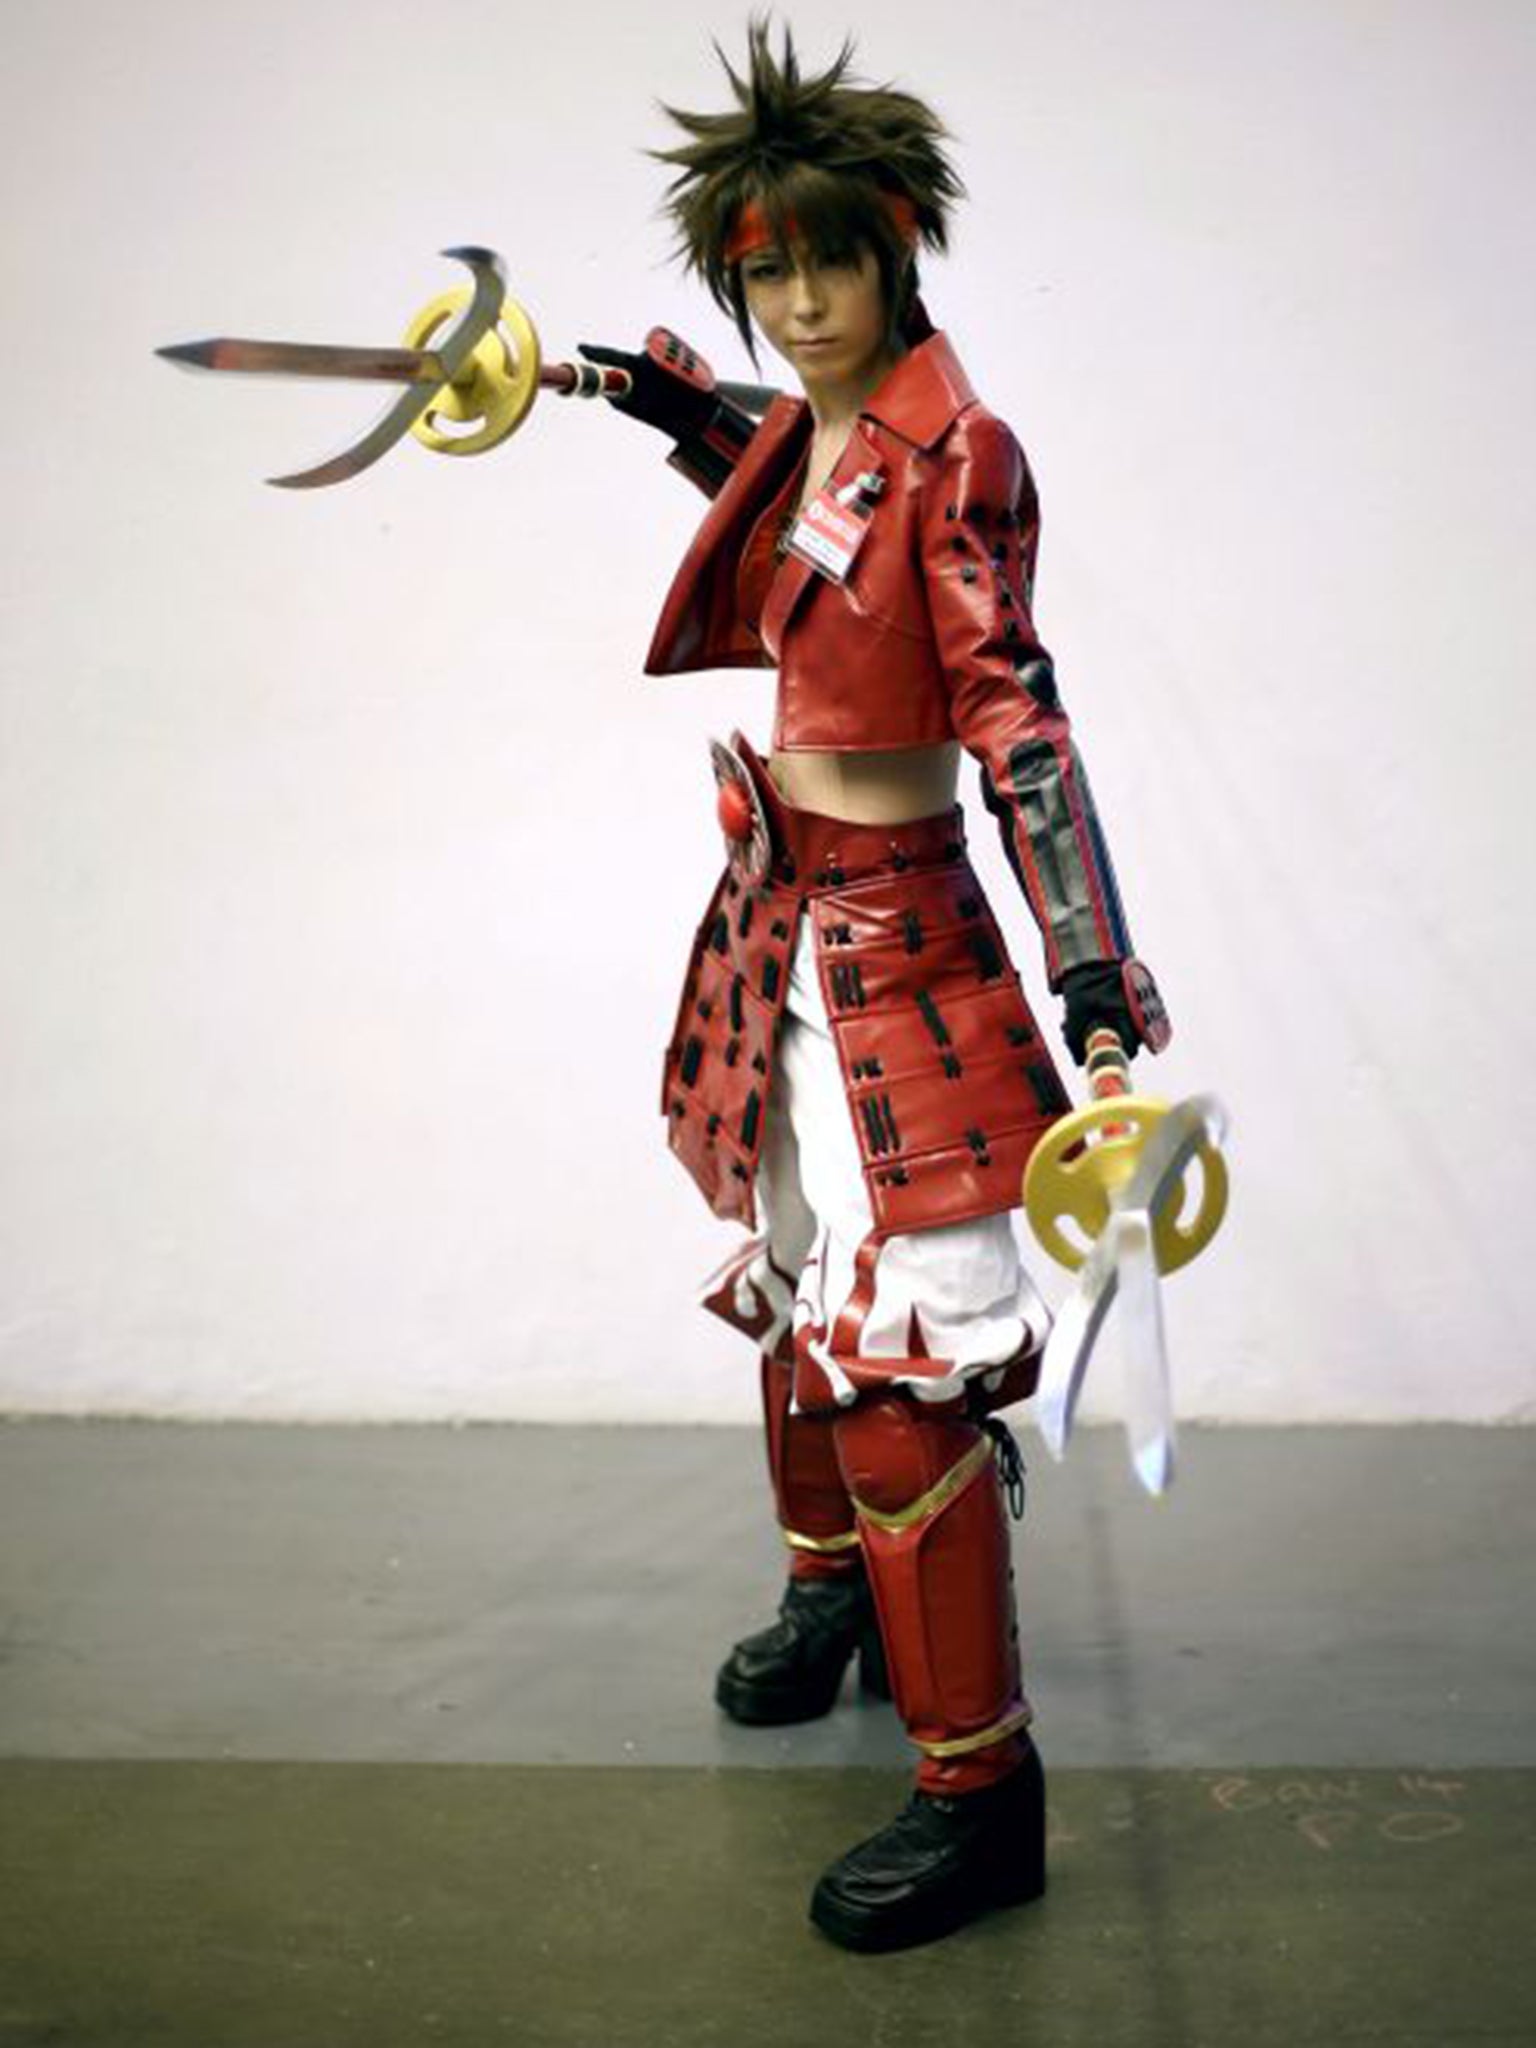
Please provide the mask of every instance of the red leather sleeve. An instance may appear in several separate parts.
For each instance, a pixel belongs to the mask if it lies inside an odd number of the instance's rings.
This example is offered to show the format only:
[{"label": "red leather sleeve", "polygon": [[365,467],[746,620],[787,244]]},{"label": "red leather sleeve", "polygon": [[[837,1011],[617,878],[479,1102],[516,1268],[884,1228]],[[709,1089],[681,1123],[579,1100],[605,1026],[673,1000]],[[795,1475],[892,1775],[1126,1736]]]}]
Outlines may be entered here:
[{"label": "red leather sleeve", "polygon": [[974,404],[959,414],[939,448],[923,490],[922,537],[926,591],[956,736],[983,767],[983,798],[999,822],[1005,851],[1041,931],[1052,991],[1074,965],[1123,959],[1133,951],[1112,866],[1087,778],[1056,688],[1053,664],[1035,630],[1030,607],[1039,522],[1035,487],[1022,451],[1008,427]]}]

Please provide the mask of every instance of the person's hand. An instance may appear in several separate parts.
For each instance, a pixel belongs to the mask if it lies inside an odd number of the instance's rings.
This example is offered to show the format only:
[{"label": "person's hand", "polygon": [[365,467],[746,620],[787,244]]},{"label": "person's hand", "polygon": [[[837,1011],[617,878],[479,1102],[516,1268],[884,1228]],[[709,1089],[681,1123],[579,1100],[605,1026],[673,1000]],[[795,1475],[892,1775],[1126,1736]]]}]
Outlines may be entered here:
[{"label": "person's hand", "polygon": [[583,342],[577,345],[582,356],[593,363],[626,371],[633,380],[628,395],[608,399],[615,407],[679,440],[703,429],[717,406],[712,371],[690,346],[668,330],[657,327],[648,334],[644,352],[633,353]]},{"label": "person's hand", "polygon": [[1137,960],[1083,963],[1066,971],[1060,982],[1065,1003],[1063,1036],[1074,1061],[1081,1066],[1087,1057],[1087,1041],[1092,1030],[1105,1028],[1115,1033],[1128,1061],[1141,1045],[1154,1053],[1161,1051],[1171,1035],[1165,1010],[1151,973]]}]

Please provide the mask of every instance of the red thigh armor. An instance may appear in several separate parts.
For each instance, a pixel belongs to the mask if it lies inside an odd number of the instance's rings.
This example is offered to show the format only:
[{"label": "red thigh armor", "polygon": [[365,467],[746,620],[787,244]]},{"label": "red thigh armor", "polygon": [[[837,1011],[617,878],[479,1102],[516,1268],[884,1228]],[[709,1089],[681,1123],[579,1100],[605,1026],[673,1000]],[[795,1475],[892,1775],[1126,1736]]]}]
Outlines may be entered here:
[{"label": "red thigh armor", "polygon": [[761,1353],[761,1378],[767,1458],[782,1534],[790,1553],[790,1575],[797,1578],[842,1577],[861,1570],[860,1541],[853,1510],[840,1470],[830,1415],[790,1412],[795,1350],[787,1332],[773,1351]]}]

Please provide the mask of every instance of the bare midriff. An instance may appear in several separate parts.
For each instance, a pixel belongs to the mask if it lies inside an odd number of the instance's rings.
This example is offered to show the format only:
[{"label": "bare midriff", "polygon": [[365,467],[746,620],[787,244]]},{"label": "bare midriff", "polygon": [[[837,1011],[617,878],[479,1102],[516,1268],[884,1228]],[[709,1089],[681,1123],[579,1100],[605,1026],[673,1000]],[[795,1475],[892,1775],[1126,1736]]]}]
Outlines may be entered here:
[{"label": "bare midriff", "polygon": [[767,765],[775,785],[786,802],[797,808],[858,824],[894,824],[942,813],[955,804],[960,750],[958,741],[906,749],[850,752],[799,750],[774,754]]}]

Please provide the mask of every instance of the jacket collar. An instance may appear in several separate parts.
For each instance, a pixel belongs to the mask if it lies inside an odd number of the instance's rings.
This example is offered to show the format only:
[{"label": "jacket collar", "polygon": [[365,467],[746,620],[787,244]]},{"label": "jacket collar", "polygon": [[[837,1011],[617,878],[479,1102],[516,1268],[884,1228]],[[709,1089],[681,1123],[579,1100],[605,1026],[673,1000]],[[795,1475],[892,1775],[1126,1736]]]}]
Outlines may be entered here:
[{"label": "jacket collar", "polygon": [[976,398],[974,391],[945,334],[936,330],[908,350],[864,403],[861,414],[887,427],[918,447],[928,447],[940,439],[959,412]]}]

